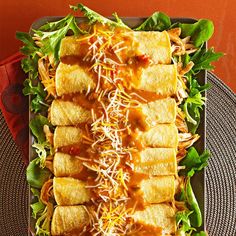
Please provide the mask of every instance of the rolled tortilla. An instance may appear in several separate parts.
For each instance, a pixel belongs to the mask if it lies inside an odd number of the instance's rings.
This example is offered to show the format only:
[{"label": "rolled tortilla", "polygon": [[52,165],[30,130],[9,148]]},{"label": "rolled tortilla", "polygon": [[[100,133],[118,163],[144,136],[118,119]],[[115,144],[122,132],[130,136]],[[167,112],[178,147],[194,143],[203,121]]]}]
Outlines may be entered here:
[{"label": "rolled tortilla", "polygon": [[[120,36],[120,43],[122,40],[127,41],[127,37],[129,38],[130,44],[125,52],[125,54],[129,56],[134,55],[141,55],[145,54],[149,56],[153,63],[158,64],[171,64],[171,45],[168,33],[166,31],[160,32],[146,32],[140,31],[135,32],[131,32],[126,32]],[[62,39],[61,44],[60,51],[59,53],[61,58],[68,56],[75,56],[83,58],[87,52],[83,49],[83,43],[86,41],[77,41],[81,37],[69,36]]]},{"label": "rolled tortilla", "polygon": [[56,153],[55,153],[53,161],[53,171],[55,176],[58,177],[72,177],[77,178],[83,169],[84,168],[82,162],[75,156],[73,156],[66,154],[58,152]]},{"label": "rolled tortilla", "polygon": [[[81,38],[79,37],[81,36],[66,36],[68,37],[64,37],[61,41],[61,44],[59,54],[60,58],[66,57],[68,56],[72,56],[81,57],[85,56],[84,54],[83,45],[82,43],[86,42],[84,41],[76,41]],[[83,35],[82,37],[84,37]]]},{"label": "rolled tortilla", "polygon": [[68,206],[81,204],[89,201],[90,199],[90,193],[88,189],[86,189],[86,185],[85,182],[81,181],[80,180],[68,177],[61,177],[63,178],[54,177],[53,182],[53,189],[54,195],[57,205]]},{"label": "rolled tortilla", "polygon": [[91,113],[89,110],[85,109],[79,105],[70,101],[65,101],[58,99],[57,99],[52,102],[50,110],[50,118],[52,125],[58,125],[62,126],[67,125],[76,125],[84,122],[88,122],[89,121],[91,117]]},{"label": "rolled tortilla", "polygon": [[153,102],[145,103],[147,104],[142,104],[141,107],[143,113],[146,117],[147,118],[147,122],[152,126],[154,126],[159,123],[174,123],[176,118],[176,104],[175,99],[169,98],[165,98],[167,99],[160,99]]},{"label": "rolled tortilla", "polygon": [[172,148],[171,148],[146,148],[146,149],[140,152],[140,159],[134,166],[134,170],[137,172],[146,174],[151,175],[159,175],[157,176],[164,175],[176,175],[177,173],[176,151],[176,149]]},{"label": "rolled tortilla", "polygon": [[61,96],[65,94],[69,94],[79,92],[79,93],[86,92],[95,88],[96,84],[93,79],[90,73],[86,71],[87,70],[83,68],[77,64],[72,65],[61,63],[60,63],[56,71],[55,81],[56,83],[56,91],[58,96]]},{"label": "rolled tortilla", "polygon": [[135,41],[139,42],[137,50],[142,54],[147,54],[153,62],[155,64],[170,64],[171,62],[171,45],[168,33],[166,31],[160,32],[150,32],[136,31],[138,32],[133,32],[127,33],[133,35]]},{"label": "rolled tortilla", "polygon": [[175,212],[175,210],[170,206],[166,204],[162,203],[163,204],[153,204],[146,207],[145,210],[141,211],[137,211],[133,214],[133,218],[135,222],[160,228],[162,228],[164,234],[170,234],[175,233],[176,229]]},{"label": "rolled tortilla", "polygon": [[[53,187],[54,195],[57,205],[65,206],[82,204],[90,201],[90,194],[89,189],[86,188],[86,183],[77,179],[67,177],[59,178],[54,177],[53,182]],[[142,196],[145,203],[158,203],[171,201],[174,199],[175,189],[175,181],[174,176],[159,176],[157,177],[150,177],[152,178],[142,180],[139,187],[140,187],[138,191]]]},{"label": "rolled tortilla", "polygon": [[77,144],[81,142],[82,140],[82,131],[80,128],[67,126],[57,126],[54,133],[54,148],[57,148],[69,145]]},{"label": "rolled tortilla", "polygon": [[137,89],[140,89],[146,91],[153,92],[161,96],[167,97],[176,94],[177,84],[177,70],[175,65],[153,65],[141,70],[140,81],[138,85],[137,84]]},{"label": "rolled tortilla", "polygon": [[157,176],[159,177],[154,177],[141,181],[140,189],[143,194],[143,198],[145,202],[150,203],[156,203],[169,202],[173,200],[174,199],[175,189],[175,180],[174,176]]},{"label": "rolled tortilla", "polygon": [[87,212],[85,206],[79,205],[81,206],[57,206],[54,211],[51,224],[51,232],[52,236],[63,236],[65,235],[76,236],[80,234],[83,227],[87,224],[88,224],[89,217]]},{"label": "rolled tortilla", "polygon": [[145,146],[148,147],[158,147],[173,148],[177,148],[178,144],[178,131],[176,126],[174,125],[176,124],[159,124],[145,132],[140,132],[139,135],[140,142]]}]

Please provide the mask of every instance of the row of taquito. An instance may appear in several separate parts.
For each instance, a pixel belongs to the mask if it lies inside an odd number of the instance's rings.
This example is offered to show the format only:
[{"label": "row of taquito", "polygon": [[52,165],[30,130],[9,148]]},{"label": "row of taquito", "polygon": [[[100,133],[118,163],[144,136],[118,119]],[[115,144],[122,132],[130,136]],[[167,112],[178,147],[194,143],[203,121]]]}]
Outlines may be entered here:
[{"label": "row of taquito", "polygon": [[[89,222],[89,217],[88,212],[84,205],[80,205],[76,206],[60,206],[56,207],[54,213],[51,226],[51,235],[70,235],[75,236],[79,235],[82,231],[83,227]],[[164,229],[165,235],[169,235],[174,232],[175,232],[176,228],[175,223],[175,210],[171,206],[167,204],[162,203],[160,204],[153,204],[147,207],[142,211],[136,211],[132,216],[135,222],[143,223],[147,225],[156,226]]]},{"label": "row of taquito", "polygon": [[[177,84],[177,69],[175,65],[171,64],[171,46],[168,34],[165,32],[129,32],[128,36],[132,38],[132,45],[130,45],[129,52],[126,52],[127,55],[148,55],[152,61],[152,65],[150,65],[146,68],[142,68],[138,79],[139,83],[135,85],[135,89],[139,89],[145,91],[154,92],[159,95],[167,97],[176,94]],[[66,94],[86,92],[95,89],[96,85],[96,82],[89,71],[79,63],[63,63],[63,59],[73,57],[83,59],[84,55],[83,44],[81,44],[77,37],[71,36],[73,37],[66,37],[62,40],[59,55],[62,61],[59,65],[56,71],[56,75],[55,79],[56,83],[56,90],[58,97]],[[123,36],[127,38],[127,35]]]},{"label": "row of taquito", "polygon": [[[152,126],[150,130],[139,133],[137,138],[146,148],[139,153],[139,159],[134,166],[136,172],[150,175],[150,178],[142,180],[139,187],[145,201],[150,204],[142,211],[136,211],[132,216],[134,221],[163,228],[167,232],[171,233],[175,231],[175,210],[168,204],[161,202],[169,202],[173,200],[175,191],[175,183],[174,176],[177,172],[176,153],[178,142],[178,131],[174,124],[176,113],[176,106],[174,99],[169,98],[158,100],[148,104],[143,104],[141,108]],[[53,166],[54,175],[55,175],[53,182],[54,194],[57,205],[54,212],[51,227],[51,231],[52,235],[64,235],[69,232],[72,235],[77,235],[81,232],[81,228],[89,222],[89,216],[85,205],[77,205],[87,203],[90,199],[90,192],[86,187],[86,183],[77,178],[84,167],[79,157],[73,156],[63,153],[57,152],[54,157]],[[175,65],[163,65],[171,63],[171,47],[168,34],[165,32],[132,32],[128,33],[134,40],[131,50],[138,51],[142,54],[147,54],[151,58],[153,65],[142,69],[136,89],[140,89],[144,91],[153,92],[163,97],[168,97],[176,94],[177,84],[177,70]],[[50,112],[50,118],[53,125],[58,125],[54,134],[54,146],[56,150],[61,147],[69,145],[76,145],[82,142],[82,129],[70,126],[86,122],[90,119],[91,112],[74,103],[58,99],[53,102]],[[96,88],[96,82],[89,72],[85,68],[78,64],[67,64],[62,61],[56,71],[56,92],[59,97],[63,95],[91,91]],[[62,40],[60,51],[60,58],[80,56],[81,46],[76,37],[67,37]]]}]

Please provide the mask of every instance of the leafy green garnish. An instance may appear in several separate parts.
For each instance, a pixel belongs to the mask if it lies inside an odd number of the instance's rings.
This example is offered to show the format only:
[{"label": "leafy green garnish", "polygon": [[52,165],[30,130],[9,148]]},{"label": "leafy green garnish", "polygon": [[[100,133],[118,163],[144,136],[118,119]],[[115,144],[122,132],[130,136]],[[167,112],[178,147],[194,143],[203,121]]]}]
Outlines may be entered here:
[{"label": "leafy green garnish", "polygon": [[188,122],[193,124],[194,125],[190,131],[192,131],[192,133],[195,133],[197,127],[198,127],[200,120],[200,111],[198,110],[202,109],[202,108],[205,103],[205,97],[202,96],[200,92],[193,96],[189,96],[185,101],[183,106],[183,110],[186,116],[186,118]]},{"label": "leafy green garnish", "polygon": [[48,236],[52,235],[49,233],[51,232],[50,227],[50,222],[52,217],[53,211],[53,204],[50,202],[46,203],[48,204],[46,205],[41,201],[40,196],[40,192],[39,190],[35,188],[31,188],[31,191],[34,197],[33,202],[30,206],[32,210],[32,217],[37,220],[36,221],[35,225],[36,233],[37,236]]},{"label": "leafy green garnish", "polygon": [[194,235],[192,236],[208,236],[208,235],[205,231],[201,231],[197,233],[192,234]]},{"label": "leafy green garnish", "polygon": [[44,143],[35,143],[32,145],[33,149],[34,147],[38,156],[38,161],[40,165],[40,168],[45,168],[46,162],[46,158],[49,154],[52,155],[53,155],[53,150],[51,145],[47,142],[42,142]]},{"label": "leafy green garnish", "polygon": [[22,68],[25,73],[29,73],[29,79],[31,80],[35,80],[37,78],[38,74],[38,72],[37,67],[38,69],[38,65],[37,63],[39,58],[38,55],[35,55],[31,60],[27,60],[29,59],[27,58],[22,59],[21,64]]},{"label": "leafy green garnish", "polygon": [[191,185],[190,178],[191,177],[187,177],[186,183],[185,186],[185,197],[189,208],[192,212],[193,213],[189,216],[190,220],[192,226],[196,227],[200,227],[202,224],[202,216],[201,211],[199,205],[197,201]]},{"label": "leafy green garnish", "polygon": [[189,24],[184,24],[186,23],[179,24],[179,26],[181,29],[181,35],[182,37],[191,36],[191,41],[193,41],[194,45],[197,47],[201,46],[203,43],[210,39],[214,31],[214,25],[212,21],[204,19],[201,19],[196,22],[197,23]]},{"label": "leafy green garnish", "polygon": [[[188,231],[191,230],[196,230],[192,227],[200,227],[202,223],[202,216],[200,208],[192,188],[190,180],[190,177],[187,177],[185,183],[184,187],[181,189],[181,193],[179,199],[180,201],[184,201],[189,210],[189,211],[180,212],[179,215],[177,211],[177,216],[176,220],[177,224],[179,219],[183,220],[179,226],[178,224],[178,228],[182,234],[177,234],[180,235],[186,235],[184,233]],[[190,234],[189,233],[189,231],[187,235],[191,235],[192,235],[190,231]]]},{"label": "leafy green garnish", "polygon": [[33,112],[37,112],[42,111],[45,106],[48,106],[44,102],[46,96],[46,92],[45,92],[41,83],[37,81],[34,81],[36,85],[33,85],[33,84],[32,80],[28,79],[26,79],[23,84],[24,86],[23,93],[25,96],[29,95],[33,96],[31,98],[31,107],[30,107]]},{"label": "leafy green garnish", "polygon": [[35,220],[39,214],[42,213],[45,208],[45,206],[41,201],[37,201],[39,202],[36,202],[30,205],[30,206],[32,210],[32,216]]},{"label": "leafy green garnish", "polygon": [[40,200],[40,191],[38,189],[32,188],[31,187],[31,191],[36,200],[35,202],[30,205],[32,210],[32,216],[35,220],[38,216],[38,215],[42,213],[45,208],[45,206]]},{"label": "leafy green garnish", "polygon": [[50,222],[52,217],[53,211],[53,204],[50,202],[47,203],[47,205],[43,204],[43,203],[40,199],[40,192],[38,189],[32,188],[31,187],[31,191],[34,197],[34,202],[30,205],[32,210],[32,217],[37,220],[36,221],[35,225],[36,231],[36,235],[41,236],[49,236],[50,234]]},{"label": "leafy green garnish", "polygon": [[42,213],[40,213],[40,215],[36,221],[35,227],[36,229],[36,235],[43,236],[49,236],[51,235],[50,224],[53,213],[53,204],[49,202],[45,208],[44,209]]},{"label": "leafy green garnish", "polygon": [[16,37],[24,43],[24,45],[21,49],[21,52],[27,56],[27,58],[24,58],[21,63],[23,69],[25,73],[28,73],[29,78],[25,80],[24,85],[24,89],[23,91],[24,95],[32,95],[31,104],[31,110],[34,112],[38,112],[42,111],[45,107],[46,103],[45,104],[46,93],[43,88],[40,82],[36,81],[36,79],[38,76],[38,65],[39,55],[43,56],[47,55],[52,57],[54,60],[54,64],[58,63],[59,59],[59,50],[61,41],[70,30],[75,35],[84,33],[77,25],[74,16],[69,15],[59,21],[47,23],[37,30],[33,30],[39,39],[39,44],[36,45],[35,41],[30,34],[21,32],[16,32]]},{"label": "leafy green garnish", "polygon": [[21,47],[20,51],[25,55],[31,56],[35,55],[38,49],[38,47],[35,43],[31,36],[27,33],[23,32],[16,32],[16,38],[24,43],[25,44]]},{"label": "leafy green garnish", "polygon": [[191,225],[189,217],[193,212],[191,211],[179,211],[177,212],[175,218],[176,216],[177,231],[177,235],[186,235],[186,233],[191,234],[192,231],[195,230]]},{"label": "leafy green garnish", "polygon": [[[199,126],[200,120],[200,111],[203,107],[205,103],[205,97],[202,96],[202,93],[210,88],[210,84],[206,84],[202,86],[198,83],[197,79],[194,78],[195,74],[202,70],[206,69],[207,70],[215,68],[211,63],[211,62],[219,59],[223,54],[214,52],[213,48],[206,50],[201,47],[193,56],[185,55],[181,57],[181,61],[184,67],[191,61],[193,61],[194,65],[191,71],[186,74],[188,82],[189,93],[189,97],[185,99],[182,108],[186,116],[188,127],[190,132],[194,134]],[[174,58],[177,63],[179,58]]]},{"label": "leafy green garnish", "polygon": [[40,164],[40,168],[44,168],[45,166],[46,158],[49,154],[52,155],[53,155],[53,149],[51,145],[46,140],[45,134],[44,131],[44,125],[46,125],[52,128],[52,126],[48,119],[40,114],[38,114],[30,121],[29,126],[32,133],[36,139],[36,142],[31,146],[36,149],[35,150],[37,154],[37,165],[38,163]]},{"label": "leafy green garnish", "polygon": [[121,27],[129,29],[129,27],[123,23],[123,22],[118,16],[116,13],[113,14],[116,20],[117,21],[113,21],[104,17],[96,12],[87,7],[80,3],[79,5],[73,6],[72,5],[69,7],[75,11],[80,10],[82,13],[83,11],[84,16],[88,18],[90,24],[92,24],[96,22],[103,23],[101,24],[106,24],[110,26],[117,27]]},{"label": "leafy green garnish", "polygon": [[61,40],[65,37],[68,31],[71,30],[75,36],[79,34],[84,33],[77,25],[75,20],[75,16],[69,15],[64,18],[56,22],[52,22],[47,24],[43,26],[38,30],[34,30],[34,31],[41,39],[42,46],[40,51],[45,55],[53,55],[56,63],[59,61],[59,52]]},{"label": "leafy green garnish", "polygon": [[194,65],[193,69],[192,69],[194,73],[197,73],[202,70],[210,70],[214,69],[214,67],[211,63],[218,60],[218,59],[224,55],[222,52],[214,52],[214,48],[205,49],[201,48],[191,57],[191,61],[193,61]]},{"label": "leafy green garnish", "polygon": [[134,30],[139,31],[162,31],[167,29],[171,26],[171,22],[169,17],[163,13],[161,12],[155,12],[141,24],[141,25],[134,29]]},{"label": "leafy green garnish", "polygon": [[39,160],[36,158],[37,159],[32,160],[29,164],[26,171],[27,180],[30,185],[31,186],[35,188],[41,188],[46,181],[48,180],[51,175],[51,173],[48,169],[44,168],[45,169],[40,168],[39,164]]},{"label": "leafy green garnish", "polygon": [[179,174],[191,177],[195,174],[195,172],[201,171],[202,169],[208,165],[208,163],[207,162],[210,156],[210,152],[207,150],[205,150],[200,156],[197,151],[194,147],[190,147],[186,156],[179,164],[181,166],[185,166],[185,169],[180,171]]},{"label": "leafy green garnish", "polygon": [[210,88],[210,84],[206,84],[202,86],[201,87],[195,78],[194,80],[190,74],[187,78],[188,78],[189,95],[184,101],[182,105],[182,108],[185,114],[188,127],[189,131],[194,134],[196,131],[199,125],[200,121],[200,110],[202,110],[205,103],[206,98],[202,96],[202,92],[203,92]]},{"label": "leafy green garnish", "polygon": [[32,133],[35,137],[36,138],[38,143],[42,143],[46,141],[45,133],[44,133],[43,129],[44,125],[49,125],[47,126],[52,127],[51,123],[50,123],[46,117],[40,114],[38,114],[30,121],[29,126]]}]

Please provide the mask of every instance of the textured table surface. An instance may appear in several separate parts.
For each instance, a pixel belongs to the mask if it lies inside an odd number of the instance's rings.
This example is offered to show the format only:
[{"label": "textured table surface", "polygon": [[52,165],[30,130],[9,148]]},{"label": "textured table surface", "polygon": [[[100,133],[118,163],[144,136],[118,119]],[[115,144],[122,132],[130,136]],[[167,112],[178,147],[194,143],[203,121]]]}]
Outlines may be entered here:
[{"label": "textured table surface", "polygon": [[[206,202],[205,206],[206,218],[206,226],[210,236],[236,236],[236,143],[236,97],[221,81],[211,74],[208,74],[208,81],[213,85],[207,96],[208,100],[207,105],[207,148],[211,150],[212,155],[206,173]],[[28,200],[28,188],[25,176],[25,167],[21,159],[21,155],[14,142],[11,137],[10,133],[4,120],[0,113],[0,236],[27,236]]]}]

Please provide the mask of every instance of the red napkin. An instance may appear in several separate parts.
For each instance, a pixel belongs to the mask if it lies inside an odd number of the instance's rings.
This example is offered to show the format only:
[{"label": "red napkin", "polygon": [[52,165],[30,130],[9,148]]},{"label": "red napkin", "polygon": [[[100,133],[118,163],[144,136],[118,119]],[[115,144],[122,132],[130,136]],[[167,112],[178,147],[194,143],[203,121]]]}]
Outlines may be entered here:
[{"label": "red napkin", "polygon": [[23,154],[23,160],[27,165],[28,161],[28,145],[29,141],[28,136],[29,132],[28,125],[28,113],[29,109],[28,102],[28,98],[24,96],[22,92],[23,86],[22,84],[26,77],[26,76],[21,68],[20,61],[24,57],[21,53],[17,53],[0,62],[0,108],[8,126],[13,138]]}]

